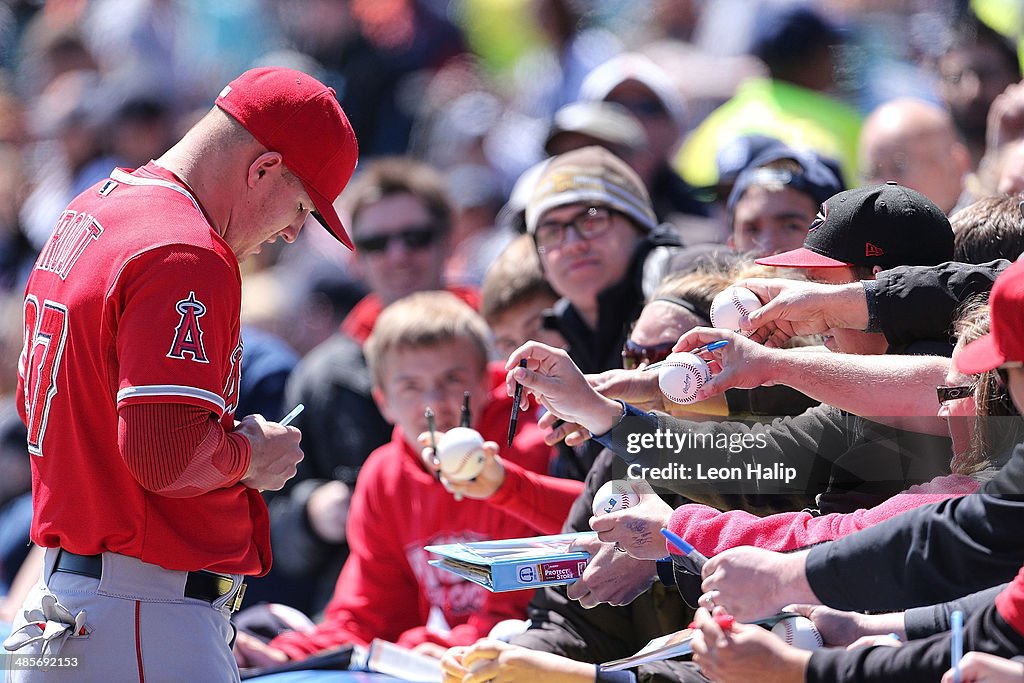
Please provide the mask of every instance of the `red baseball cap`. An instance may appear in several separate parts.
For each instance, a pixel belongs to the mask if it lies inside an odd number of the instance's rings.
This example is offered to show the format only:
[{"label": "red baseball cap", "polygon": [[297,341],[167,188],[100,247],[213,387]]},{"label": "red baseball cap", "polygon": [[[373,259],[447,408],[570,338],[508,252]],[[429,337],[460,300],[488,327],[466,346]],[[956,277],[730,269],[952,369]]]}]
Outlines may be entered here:
[{"label": "red baseball cap", "polygon": [[996,280],[989,298],[991,323],[989,333],[963,347],[955,361],[956,368],[963,373],[976,374],[997,368],[1009,362],[1024,362],[1024,261],[1018,260],[1001,273]]},{"label": "red baseball cap", "polygon": [[267,149],[281,154],[285,166],[301,181],[315,208],[313,215],[335,237],[351,250],[354,246],[332,204],[350,180],[358,159],[358,144],[353,130],[332,89],[307,74],[287,68],[267,67],[246,71],[224,88],[214,103],[235,119]]}]

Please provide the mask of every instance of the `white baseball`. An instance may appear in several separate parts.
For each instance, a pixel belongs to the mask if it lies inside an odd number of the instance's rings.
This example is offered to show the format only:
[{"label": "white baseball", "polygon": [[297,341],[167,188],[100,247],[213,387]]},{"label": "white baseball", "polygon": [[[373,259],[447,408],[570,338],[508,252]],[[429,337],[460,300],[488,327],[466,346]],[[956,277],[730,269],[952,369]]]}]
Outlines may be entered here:
[{"label": "white baseball", "polygon": [[733,330],[749,335],[749,332],[740,331],[740,322],[762,306],[761,302],[753,292],[743,287],[733,286],[725,289],[716,296],[712,302],[710,313],[712,325],[716,328]]},{"label": "white baseball", "polygon": [[479,475],[483,468],[486,458],[483,448],[484,438],[475,430],[463,427],[457,427],[448,431],[437,444],[437,451],[436,455],[442,474],[451,481],[467,481]]},{"label": "white baseball", "polygon": [[599,516],[635,506],[640,503],[640,497],[629,482],[624,480],[610,480],[601,486],[595,494],[592,509],[594,516]]},{"label": "white baseball", "polygon": [[802,616],[793,616],[781,620],[772,627],[772,632],[786,643],[799,649],[811,651],[823,647],[823,640],[821,634],[811,620]]},{"label": "white baseball", "polygon": [[691,353],[684,352],[669,354],[659,369],[659,387],[662,393],[673,402],[680,404],[689,404],[694,402],[700,389],[711,377],[711,372],[707,363],[699,357]]}]

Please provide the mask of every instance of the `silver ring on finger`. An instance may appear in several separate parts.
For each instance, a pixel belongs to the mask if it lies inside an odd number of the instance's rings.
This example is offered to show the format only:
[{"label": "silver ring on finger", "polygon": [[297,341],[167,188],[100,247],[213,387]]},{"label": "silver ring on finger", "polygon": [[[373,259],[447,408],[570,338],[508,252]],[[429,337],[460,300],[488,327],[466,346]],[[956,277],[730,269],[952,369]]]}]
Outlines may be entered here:
[{"label": "silver ring on finger", "polygon": [[715,596],[717,593],[717,591],[709,591],[701,595],[697,602],[706,607],[710,611],[714,609],[715,603]]}]

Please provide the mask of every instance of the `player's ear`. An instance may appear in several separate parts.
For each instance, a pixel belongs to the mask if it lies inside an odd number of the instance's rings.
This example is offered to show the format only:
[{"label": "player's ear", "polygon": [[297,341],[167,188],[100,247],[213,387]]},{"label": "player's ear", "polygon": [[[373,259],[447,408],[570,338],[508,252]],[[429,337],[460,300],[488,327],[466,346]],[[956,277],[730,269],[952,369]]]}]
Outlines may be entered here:
[{"label": "player's ear", "polygon": [[248,169],[247,180],[248,187],[253,188],[258,181],[266,177],[268,172],[274,170],[279,170],[283,165],[283,159],[280,153],[276,152],[265,152],[252,161]]}]

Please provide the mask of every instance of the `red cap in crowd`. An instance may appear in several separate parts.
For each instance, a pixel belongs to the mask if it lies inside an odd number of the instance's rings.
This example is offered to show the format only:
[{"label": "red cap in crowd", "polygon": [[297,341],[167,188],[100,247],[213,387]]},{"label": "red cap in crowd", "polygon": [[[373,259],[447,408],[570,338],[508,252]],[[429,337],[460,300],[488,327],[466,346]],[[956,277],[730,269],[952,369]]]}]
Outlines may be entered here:
[{"label": "red cap in crowd", "polygon": [[216,100],[216,105],[235,119],[267,149],[281,154],[285,165],[302,183],[316,209],[313,214],[327,230],[351,250],[353,245],[333,204],[352,176],[358,157],[357,141],[353,130],[332,89],[307,74],[291,69],[270,67],[247,70],[224,88]]},{"label": "red cap in crowd", "polygon": [[999,275],[996,280],[989,299],[990,311],[990,332],[965,346],[958,355],[955,364],[959,371],[968,374],[976,374],[994,369],[1012,362],[1024,362],[1024,261],[1018,260]]}]

